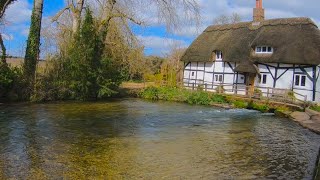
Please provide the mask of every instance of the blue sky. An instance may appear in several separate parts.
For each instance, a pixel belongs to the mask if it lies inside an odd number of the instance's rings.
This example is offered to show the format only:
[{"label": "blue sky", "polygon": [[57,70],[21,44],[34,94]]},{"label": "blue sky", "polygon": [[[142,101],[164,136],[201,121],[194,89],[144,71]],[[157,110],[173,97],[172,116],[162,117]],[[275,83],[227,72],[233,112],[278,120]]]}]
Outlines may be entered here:
[{"label": "blue sky", "polygon": [[[241,16],[243,21],[250,21],[252,18],[252,9],[255,5],[255,0],[197,0],[201,9],[201,23],[197,28],[193,25],[183,25],[180,31],[175,31],[170,33],[166,32],[165,24],[150,23],[145,27],[135,27],[134,31],[141,42],[145,47],[145,53],[148,55],[158,55],[162,56],[166,54],[172,46],[177,45],[181,47],[187,47],[199,33],[212,23],[214,18],[222,14],[231,14],[236,11]],[[17,2],[10,6],[6,14],[6,25],[0,28],[0,32],[4,35],[6,46],[10,55],[20,56],[24,56],[24,51],[29,28],[33,0],[18,0]],[[320,7],[320,0],[264,0],[264,5],[266,13],[266,18],[302,17],[310,17],[316,24],[320,24],[320,14],[317,8]],[[49,23],[51,17],[64,7],[64,0],[44,0],[44,14],[43,19],[44,23]],[[155,17],[148,17],[151,19]]]}]

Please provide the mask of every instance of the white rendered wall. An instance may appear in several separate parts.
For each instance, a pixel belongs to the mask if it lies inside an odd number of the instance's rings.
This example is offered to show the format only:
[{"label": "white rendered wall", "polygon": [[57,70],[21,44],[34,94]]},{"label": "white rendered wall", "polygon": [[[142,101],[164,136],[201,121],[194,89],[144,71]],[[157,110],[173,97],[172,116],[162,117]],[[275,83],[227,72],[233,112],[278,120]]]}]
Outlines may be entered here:
[{"label": "white rendered wall", "polygon": [[[211,84],[219,85],[217,84],[222,84],[227,87],[229,83],[231,85],[238,83],[239,84],[244,84],[245,78],[243,74],[239,73],[238,74],[233,71],[237,64],[233,63],[227,64],[229,63],[218,60],[214,62],[192,62],[187,64],[184,71],[184,84],[191,86],[195,83],[195,87],[200,84],[208,84],[208,88],[213,90],[217,87]],[[274,78],[278,78],[274,88],[285,89],[293,89],[294,92],[307,96],[307,101],[312,101],[313,95],[313,83],[307,76],[306,81],[306,86],[303,87],[295,85],[295,74],[305,74],[298,66],[293,70],[293,65],[285,64],[268,63],[266,64],[259,64],[258,67],[261,74],[261,79],[263,74],[267,75],[266,84],[262,84],[262,79],[260,82],[257,75],[255,82],[255,86],[261,87],[262,92],[266,92],[268,87],[273,88],[274,84]],[[318,78],[317,84],[316,101],[320,102],[320,78]],[[223,82],[215,82],[215,75],[223,75]],[[313,77],[313,68],[305,68],[305,70],[310,77]],[[299,99],[304,100],[304,97],[300,96],[295,96]],[[320,70],[320,66],[317,69],[317,75]],[[276,73],[276,67],[283,67],[278,69]],[[287,70],[282,68],[292,68]]]}]

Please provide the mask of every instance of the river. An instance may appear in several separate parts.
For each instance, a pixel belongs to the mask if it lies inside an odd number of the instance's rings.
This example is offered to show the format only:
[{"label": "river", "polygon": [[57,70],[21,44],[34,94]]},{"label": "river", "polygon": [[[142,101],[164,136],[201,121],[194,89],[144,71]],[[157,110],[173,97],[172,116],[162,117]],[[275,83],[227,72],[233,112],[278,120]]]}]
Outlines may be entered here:
[{"label": "river", "polygon": [[246,110],[227,110],[201,106],[193,106],[179,103],[163,102],[150,102],[137,99],[123,99],[106,102],[72,102],[41,104],[13,104],[0,106],[0,179],[12,178],[17,179],[127,179],[259,179],[263,178],[278,179],[312,179],[320,143],[320,137],[306,129],[285,118],[278,118],[270,114],[263,114],[256,111]]}]

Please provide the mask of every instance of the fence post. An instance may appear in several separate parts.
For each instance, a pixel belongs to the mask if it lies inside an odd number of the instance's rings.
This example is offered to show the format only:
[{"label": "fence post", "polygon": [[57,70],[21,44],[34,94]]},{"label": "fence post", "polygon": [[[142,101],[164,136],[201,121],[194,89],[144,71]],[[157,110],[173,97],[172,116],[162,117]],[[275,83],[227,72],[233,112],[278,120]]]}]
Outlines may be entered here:
[{"label": "fence post", "polygon": [[195,87],[195,83],[192,83],[192,89],[193,91]]},{"label": "fence post", "polygon": [[207,83],[205,83],[205,91],[207,91]]},{"label": "fence post", "polygon": [[267,91],[267,99],[269,99],[270,88],[268,86]]}]

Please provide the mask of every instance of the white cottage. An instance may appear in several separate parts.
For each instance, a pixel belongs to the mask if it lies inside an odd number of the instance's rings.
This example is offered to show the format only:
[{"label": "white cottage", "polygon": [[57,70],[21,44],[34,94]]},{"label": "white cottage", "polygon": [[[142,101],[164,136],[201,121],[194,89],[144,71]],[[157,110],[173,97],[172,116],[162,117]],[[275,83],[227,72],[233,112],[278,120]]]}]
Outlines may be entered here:
[{"label": "white cottage", "polygon": [[262,92],[266,92],[268,88],[277,89],[287,89],[304,96],[296,96],[297,99],[320,102],[320,81],[319,77],[320,71],[320,32],[318,28],[312,20],[308,18],[289,18],[264,20],[264,10],[262,7],[262,0],[256,0],[257,4],[253,12],[253,22],[242,22],[234,24],[220,25],[209,26],[190,46],[186,51],[181,60],[184,61],[184,85],[189,87],[207,84],[208,90],[214,91],[218,85],[227,87],[228,86],[239,87],[246,86],[259,88]]}]

